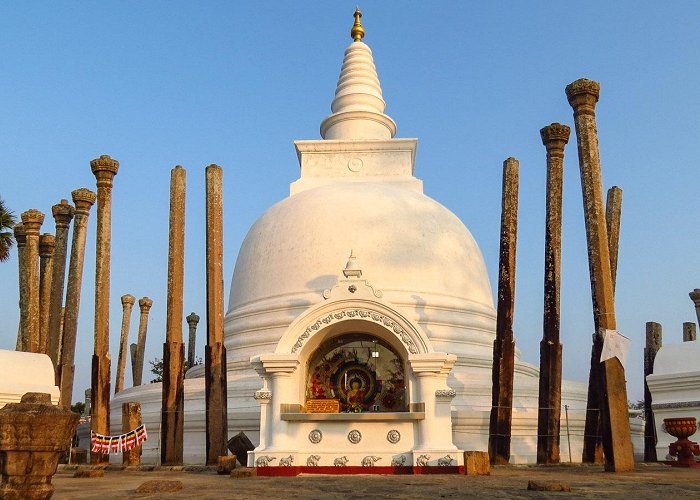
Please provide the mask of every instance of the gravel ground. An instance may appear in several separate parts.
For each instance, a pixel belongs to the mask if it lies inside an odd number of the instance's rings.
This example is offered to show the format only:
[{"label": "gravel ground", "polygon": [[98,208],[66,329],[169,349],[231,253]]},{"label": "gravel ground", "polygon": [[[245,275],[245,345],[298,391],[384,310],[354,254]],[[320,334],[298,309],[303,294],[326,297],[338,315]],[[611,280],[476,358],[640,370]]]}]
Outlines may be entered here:
[{"label": "gravel ground", "polygon": [[[222,476],[203,468],[193,471],[169,470],[140,471],[122,470],[107,470],[102,478],[72,478],[75,469],[61,468],[52,480],[56,488],[54,499],[95,498],[105,499],[130,497],[139,498],[226,498],[287,499],[292,497],[315,499],[404,499],[481,497],[504,498],[549,498],[557,496],[578,498],[700,498],[700,468],[692,469],[674,468],[659,464],[638,464],[635,472],[614,474],[603,472],[600,466],[511,466],[493,467],[490,476],[477,477],[458,475],[374,475],[330,476],[305,474],[295,477],[267,477],[235,478]],[[175,493],[137,494],[135,489],[148,480],[179,480],[185,488]],[[571,488],[571,493],[527,491],[528,480],[567,483]]]}]

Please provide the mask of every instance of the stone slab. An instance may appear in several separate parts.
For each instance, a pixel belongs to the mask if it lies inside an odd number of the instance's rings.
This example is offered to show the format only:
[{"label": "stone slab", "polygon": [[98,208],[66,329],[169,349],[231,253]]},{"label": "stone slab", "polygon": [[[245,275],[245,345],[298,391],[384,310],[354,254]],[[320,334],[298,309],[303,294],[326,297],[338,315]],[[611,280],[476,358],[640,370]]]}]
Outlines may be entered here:
[{"label": "stone slab", "polygon": [[169,493],[179,491],[184,488],[182,481],[176,480],[151,480],[143,483],[136,488],[136,493]]},{"label": "stone slab", "polygon": [[464,474],[471,476],[479,476],[490,475],[491,469],[488,452],[478,451],[464,451]]},{"label": "stone slab", "polygon": [[571,488],[568,484],[560,482],[549,482],[530,480],[528,484],[527,490],[534,491],[540,491],[563,492],[571,492]]}]

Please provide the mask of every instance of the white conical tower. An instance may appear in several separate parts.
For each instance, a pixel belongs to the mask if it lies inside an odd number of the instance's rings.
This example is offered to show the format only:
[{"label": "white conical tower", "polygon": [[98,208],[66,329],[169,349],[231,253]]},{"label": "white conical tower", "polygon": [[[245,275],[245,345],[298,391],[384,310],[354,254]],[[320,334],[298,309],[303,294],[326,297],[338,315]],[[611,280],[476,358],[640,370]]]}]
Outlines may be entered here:
[{"label": "white conical tower", "polygon": [[354,140],[383,140],[390,139],[396,134],[396,123],[384,113],[386,106],[370,48],[362,41],[364,30],[360,21],[361,13],[359,9],[354,12],[355,22],[351,30],[353,41],[345,51],[344,59],[331,108],[332,114],[323,120],[320,127],[321,136],[325,139]]}]

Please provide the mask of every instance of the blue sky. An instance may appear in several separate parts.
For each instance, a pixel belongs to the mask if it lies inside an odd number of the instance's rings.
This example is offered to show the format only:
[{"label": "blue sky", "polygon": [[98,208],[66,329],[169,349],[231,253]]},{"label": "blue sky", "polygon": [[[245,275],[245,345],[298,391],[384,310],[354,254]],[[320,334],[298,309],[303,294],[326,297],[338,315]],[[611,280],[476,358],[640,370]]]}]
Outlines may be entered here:
[{"label": "blue sky", "polygon": [[[19,2],[0,5],[0,195],[17,214],[31,207],[50,214],[50,207],[78,187],[96,188],[88,161],[106,153],[122,162],[114,186],[110,339],[115,371],[121,316],[120,296],[126,293],[153,298],[146,360],[161,355],[165,332],[165,308],[169,172],[178,163],[188,170],[185,312],[196,311],[204,318],[204,167],[212,162],[224,166],[226,294],[240,244],[248,228],[267,208],[288,194],[288,185],[299,176],[292,140],[319,138],[318,126],[329,110],[356,3],[349,2]],[[681,342],[682,322],[696,320],[687,292],[700,285],[700,240],[696,215],[700,97],[700,4],[693,2],[372,2],[362,3],[367,42],[373,50],[389,114],[398,124],[397,136],[419,138],[415,175],[424,180],[425,192],[455,212],[470,229],[481,247],[496,291],[502,161],[510,155],[519,158],[521,173],[515,325],[517,343],[527,361],[537,364],[541,336],[545,192],[545,152],[538,129],[554,121],[574,125],[563,87],[581,76],[602,82],[597,114],[605,189],[618,184],[624,191],[617,297],[618,328],[633,341],[627,372],[630,400],[642,397],[642,355],[645,321],[662,322],[666,343]],[[561,307],[565,378],[587,380],[593,326],[577,154],[573,134],[565,153],[562,301]],[[75,400],[89,384],[94,302],[95,210],[89,224],[78,340]],[[0,348],[14,349],[18,321],[17,264],[15,255],[0,268]],[[201,322],[197,354],[202,356],[205,330]],[[137,332],[138,314],[132,314],[132,336]],[[55,230],[49,215],[42,232]]]}]

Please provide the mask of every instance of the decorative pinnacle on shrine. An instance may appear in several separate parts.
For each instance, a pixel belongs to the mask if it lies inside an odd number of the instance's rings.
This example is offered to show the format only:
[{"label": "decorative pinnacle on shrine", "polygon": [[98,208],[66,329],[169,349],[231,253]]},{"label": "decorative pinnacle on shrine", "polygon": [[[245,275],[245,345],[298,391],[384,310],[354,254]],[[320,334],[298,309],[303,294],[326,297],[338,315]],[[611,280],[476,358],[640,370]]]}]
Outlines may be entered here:
[{"label": "decorative pinnacle on shrine", "polygon": [[354,41],[361,41],[365,35],[365,31],[362,25],[361,20],[362,14],[358,6],[354,14],[355,21],[351,30],[351,36]]}]

